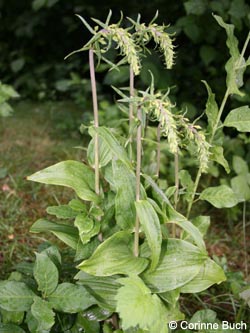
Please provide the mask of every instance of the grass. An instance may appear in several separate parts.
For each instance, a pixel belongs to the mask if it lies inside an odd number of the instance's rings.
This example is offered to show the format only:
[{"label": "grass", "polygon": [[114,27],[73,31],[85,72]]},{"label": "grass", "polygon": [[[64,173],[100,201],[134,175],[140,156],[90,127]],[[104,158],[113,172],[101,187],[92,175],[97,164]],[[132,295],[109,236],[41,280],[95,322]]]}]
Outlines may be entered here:
[{"label": "grass", "polygon": [[83,116],[82,110],[71,103],[65,102],[35,104],[31,102],[20,102],[15,107],[15,111],[12,117],[0,119],[0,134],[1,138],[0,153],[0,265],[0,278],[5,277],[15,264],[23,260],[30,261],[34,256],[34,252],[41,240],[42,236],[29,233],[29,228],[36,219],[45,215],[45,209],[48,204],[54,205],[59,201],[66,201],[71,192],[59,187],[48,187],[27,181],[25,177],[45,167],[65,159],[81,159],[84,151],[72,148],[81,145],[83,140],[79,132],[79,126]]}]

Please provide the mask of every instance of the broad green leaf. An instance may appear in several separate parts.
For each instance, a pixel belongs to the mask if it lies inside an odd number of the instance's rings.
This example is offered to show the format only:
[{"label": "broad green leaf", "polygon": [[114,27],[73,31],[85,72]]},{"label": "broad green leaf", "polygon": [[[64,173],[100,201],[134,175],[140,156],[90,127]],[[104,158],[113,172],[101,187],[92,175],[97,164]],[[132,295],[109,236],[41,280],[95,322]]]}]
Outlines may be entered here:
[{"label": "broad green leaf", "polygon": [[118,160],[112,160],[113,179],[114,185],[116,191],[115,204],[115,211],[116,223],[123,229],[128,229],[132,230],[134,228],[136,216],[134,203],[135,201],[135,196],[136,178],[134,174],[125,164]]},{"label": "broad green leaf", "polygon": [[227,279],[222,268],[212,260],[208,258],[203,265],[198,275],[195,276],[194,279],[182,287],[181,286],[180,292],[183,293],[197,293],[207,289],[212,285],[215,284],[219,284]]},{"label": "broad green leaf", "polygon": [[79,282],[85,286],[95,298],[99,306],[112,312],[115,312],[116,306],[116,302],[115,298],[117,291],[121,285],[117,281],[117,276],[113,276],[101,277],[90,275],[80,270],[75,277]]},{"label": "broad green leaf", "polygon": [[52,222],[49,221],[44,219],[38,219],[32,226],[30,230],[30,231],[34,233],[47,232],[51,232],[66,244],[76,250],[79,238],[79,237],[77,228],[74,227],[69,225]]},{"label": "broad green leaf", "polygon": [[63,161],[35,173],[27,178],[28,180],[35,181],[40,183],[56,185],[64,186],[72,188],[81,199],[88,201],[92,201],[97,202],[98,198],[94,191],[95,186],[94,183],[94,172],[87,166],[82,163],[71,160]]},{"label": "broad green leaf", "polygon": [[68,204],[70,208],[71,208],[75,211],[79,212],[83,212],[87,213],[87,209],[84,203],[84,202],[81,201],[77,199],[73,199],[68,203],[70,204]]},{"label": "broad green leaf", "polygon": [[150,203],[145,200],[141,200],[135,203],[136,211],[146,236],[148,244],[151,250],[151,261],[150,270],[154,270],[157,265],[158,264],[161,250],[162,237],[161,230],[160,222],[156,213],[154,209]]},{"label": "broad green leaf", "polygon": [[229,186],[225,185],[221,185],[219,186],[206,188],[200,195],[200,199],[203,200],[207,201],[215,207],[218,208],[229,208],[235,206],[238,202],[238,200],[234,192]]},{"label": "broad green leaf", "polygon": [[111,312],[98,306],[99,305],[95,305],[90,308],[84,311],[84,315],[88,318],[91,318],[91,320],[98,321],[103,321],[111,316],[112,314]]},{"label": "broad green leaf", "polygon": [[210,154],[211,152],[210,159],[212,160],[223,166],[226,172],[229,173],[230,171],[229,165],[227,161],[224,157],[223,151],[223,147],[219,146],[214,146],[210,148]]},{"label": "broad green leaf", "polygon": [[246,175],[242,174],[232,178],[231,181],[231,186],[239,202],[246,201],[248,201],[250,198],[250,187],[246,180]]},{"label": "broad green leaf", "polygon": [[167,322],[166,309],[160,299],[157,295],[152,295],[151,291],[138,276],[131,276],[127,278],[122,278],[118,280],[123,286],[119,289],[116,297],[117,301],[117,311],[119,315],[122,320],[122,327],[124,330],[128,329],[132,327],[138,327],[144,330],[146,330],[152,333],[168,333]]},{"label": "broad green leaf", "polygon": [[116,274],[140,274],[147,267],[148,263],[147,259],[142,258],[138,258],[134,256],[133,251],[133,235],[125,231],[121,231],[116,233],[112,236],[99,245],[91,257],[78,265],[78,268],[89,274],[100,276],[110,276]]},{"label": "broad green leaf", "polygon": [[196,244],[199,248],[199,249],[205,253],[206,253],[206,247],[201,233],[198,228],[189,221],[185,220],[187,221],[173,221],[171,222],[176,224],[189,234],[193,239]]},{"label": "broad green leaf", "polygon": [[49,295],[48,300],[54,310],[69,313],[76,313],[84,310],[96,303],[95,299],[93,298],[83,286],[77,285],[71,283],[65,282],[66,283],[59,284],[55,291]]},{"label": "broad green leaf", "polygon": [[4,281],[4,283],[0,285],[0,307],[5,310],[10,311],[27,311],[30,309],[31,305],[33,302],[34,293],[28,288],[26,284],[22,282],[12,281]]},{"label": "broad green leaf", "polygon": [[56,288],[58,281],[59,276],[57,267],[45,253],[36,253],[36,259],[34,267],[34,277],[38,285],[38,290],[42,292],[45,298],[46,297],[52,293]]},{"label": "broad green leaf", "polygon": [[[108,145],[103,141],[101,137],[98,138],[99,158],[99,166],[100,168],[106,166],[111,160],[113,155]],[[95,163],[95,156],[94,158],[95,150],[94,139],[92,139],[88,145],[87,154],[88,161],[91,166],[94,167]]]},{"label": "broad green leaf", "polygon": [[231,110],[224,122],[224,126],[229,127],[235,127],[238,131],[243,132],[250,132],[250,110],[249,106],[243,106],[236,109]]},{"label": "broad green leaf", "polygon": [[2,319],[2,323],[6,324],[10,323],[15,324],[21,324],[23,321],[24,315],[24,311],[7,311],[3,309],[2,310],[0,306],[0,318]]},{"label": "broad green leaf", "polygon": [[51,206],[47,207],[46,212],[51,215],[55,215],[57,218],[62,219],[67,219],[74,218],[77,216],[77,212],[72,209],[69,205],[62,205],[58,206]]},{"label": "broad green leaf", "polygon": [[186,284],[194,278],[199,272],[205,260],[207,259],[207,255],[202,252],[195,246],[188,242],[178,239],[168,239],[167,244],[164,241],[163,243],[161,255],[159,263],[154,272],[150,272],[146,271],[143,275],[143,279],[152,291],[160,293],[176,289]]},{"label": "broad green leaf", "polygon": [[1,103],[0,106],[0,116],[3,117],[7,117],[11,115],[13,111],[13,109],[9,104],[4,102],[5,103]]},{"label": "broad green leaf", "polygon": [[108,128],[104,127],[100,127],[97,129],[91,128],[90,131],[90,135],[92,131],[97,131],[99,135],[103,141],[109,148],[110,152],[111,152],[113,157],[119,160],[120,160],[130,168],[132,168],[131,162],[129,159],[127,154],[125,150],[121,145],[113,134]]},{"label": "broad green leaf", "polygon": [[20,71],[23,67],[25,63],[25,59],[23,58],[19,58],[17,59],[13,61],[12,61],[10,65],[13,72],[16,73]]},{"label": "broad green leaf", "polygon": [[248,174],[249,170],[248,164],[247,163],[242,157],[235,155],[233,156],[233,160],[232,162],[234,171],[239,175],[241,174],[245,175]]},{"label": "broad green leaf", "polygon": [[50,304],[46,301],[41,298],[36,296],[35,298],[34,296],[34,302],[31,307],[31,312],[34,318],[36,319],[37,323],[37,328],[38,332],[49,331],[52,326],[54,325],[55,321],[54,316],[55,318],[55,313],[54,313]]},{"label": "broad green leaf", "polygon": [[210,87],[206,81],[202,81],[206,87],[208,94],[208,98],[206,104],[206,108],[205,112],[208,119],[209,131],[210,135],[216,123],[218,114],[218,107],[217,103],[215,99],[215,95],[212,91]]},{"label": "broad green leaf", "polygon": [[6,324],[0,323],[0,333],[25,333],[25,331],[23,329],[16,325],[12,324]]}]

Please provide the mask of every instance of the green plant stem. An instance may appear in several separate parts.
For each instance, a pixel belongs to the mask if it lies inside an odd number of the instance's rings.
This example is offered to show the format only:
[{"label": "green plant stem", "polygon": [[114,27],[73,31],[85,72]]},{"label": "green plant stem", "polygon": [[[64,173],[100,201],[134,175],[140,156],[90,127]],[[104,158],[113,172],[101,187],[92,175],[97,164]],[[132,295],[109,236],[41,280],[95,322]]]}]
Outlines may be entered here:
[{"label": "green plant stem", "polygon": [[[129,142],[129,156],[131,161],[132,159],[132,149],[133,135],[132,130],[134,114],[134,106],[132,102],[129,105]],[[134,74],[132,66],[130,64],[130,98],[133,98],[134,96]]]},{"label": "green plant stem", "polygon": [[161,153],[160,140],[161,134],[160,127],[160,123],[157,128],[157,150],[156,155],[157,153],[156,160],[156,175],[158,179],[160,172],[160,157]]},{"label": "green plant stem", "polygon": [[[174,206],[176,211],[177,209],[179,194],[179,155],[177,150],[177,153],[175,153],[174,163],[175,167],[175,187],[176,187],[174,195]],[[172,235],[174,239],[176,236],[176,226],[174,222],[172,225]]]},{"label": "green plant stem", "polygon": [[[97,130],[99,126],[98,113],[97,91],[96,86],[95,72],[94,59],[94,52],[92,48],[90,48],[89,51],[89,58],[90,74],[92,93],[93,108],[94,118],[94,125],[95,129]],[[99,183],[100,183],[99,177],[100,179],[99,172],[99,139],[97,131],[96,131],[94,137],[94,148],[95,154],[94,152],[95,160],[95,191],[98,196],[100,192],[100,187]]]},{"label": "green plant stem", "polygon": [[[137,153],[136,174],[136,201],[140,201],[140,181],[141,165],[141,161],[142,141],[141,143],[142,135],[142,124],[141,126],[142,118],[141,109],[139,106],[138,110],[137,115],[139,123],[137,129],[137,139],[136,137],[137,143]],[[139,255],[139,233],[140,223],[137,213],[136,216],[135,226],[134,243],[134,254],[137,258]]]}]

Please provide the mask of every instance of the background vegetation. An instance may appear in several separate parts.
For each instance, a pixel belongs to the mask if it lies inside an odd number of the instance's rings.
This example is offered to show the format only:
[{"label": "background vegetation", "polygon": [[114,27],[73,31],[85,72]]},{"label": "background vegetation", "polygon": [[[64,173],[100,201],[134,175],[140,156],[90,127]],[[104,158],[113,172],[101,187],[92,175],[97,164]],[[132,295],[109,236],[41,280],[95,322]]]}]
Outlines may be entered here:
[{"label": "background vegetation", "polygon": [[[175,33],[176,56],[175,65],[171,71],[164,69],[152,46],[151,54],[144,58],[140,78],[136,81],[137,87],[145,88],[150,82],[149,69],[154,75],[156,88],[163,89],[171,86],[171,98],[188,111],[189,118],[193,119],[203,115],[207,93],[206,88],[200,81],[206,79],[220,103],[226,88],[225,83],[225,64],[229,56],[225,41],[226,35],[213,18],[212,13],[220,15],[224,21],[235,25],[235,32],[241,49],[250,27],[250,6],[246,0],[228,0],[212,1],[204,0],[170,1],[163,0],[147,1],[107,1],[99,6],[92,1],[74,0],[70,1],[58,0],[8,1],[0,0],[0,81],[13,87],[20,97],[12,93],[8,102],[14,109],[13,117],[6,118],[0,117],[0,133],[1,137],[0,154],[0,274],[3,279],[16,267],[16,263],[34,261],[34,251],[46,238],[29,235],[29,229],[34,220],[44,214],[45,206],[67,202],[70,192],[63,190],[52,190],[27,182],[26,177],[31,173],[61,160],[70,159],[82,159],[85,154],[85,150],[72,148],[83,144],[86,139],[79,131],[80,123],[85,123],[92,119],[91,110],[92,105],[87,54],[82,53],[64,61],[67,54],[83,45],[90,38],[89,33],[73,14],[79,14],[88,20],[91,16],[104,21],[110,8],[113,12],[112,21],[118,22],[121,10],[125,15],[136,19],[138,12],[142,15],[143,21],[149,22],[156,11],[160,10],[157,21],[169,24],[169,32]],[[210,254],[226,271],[228,280],[222,287],[215,287],[199,296],[183,300],[182,307],[190,316],[197,310],[204,307],[218,311],[221,319],[235,320],[248,317],[249,311],[239,296],[239,292],[249,281],[249,258],[250,224],[249,202],[250,197],[248,192],[245,202],[231,209],[223,209],[219,212],[208,204],[198,207],[207,215],[212,215],[212,224],[205,240]],[[237,176],[240,168],[244,165],[245,177],[249,179],[250,145],[249,134],[238,134],[232,129],[225,129],[225,155],[232,170],[229,178]],[[127,72],[107,72],[105,65],[101,65],[97,71],[98,93],[101,104],[100,123],[112,121],[118,117],[116,108],[111,109],[108,115],[104,111],[116,97],[110,85],[127,86],[129,78]],[[223,118],[227,116],[227,111],[250,102],[250,79],[248,66],[245,76],[244,97],[234,96],[230,98]],[[201,188],[228,182],[229,177],[222,166],[210,170],[209,180],[202,180]],[[160,169],[164,176],[168,165],[167,157]],[[111,60],[119,56],[113,50],[109,55]],[[27,267],[20,265],[19,270],[27,272]],[[243,229],[241,216],[245,216],[245,224]],[[206,118],[201,116],[200,123],[206,123]],[[242,160],[235,161],[235,155]],[[242,259],[248,256],[247,262]]]}]

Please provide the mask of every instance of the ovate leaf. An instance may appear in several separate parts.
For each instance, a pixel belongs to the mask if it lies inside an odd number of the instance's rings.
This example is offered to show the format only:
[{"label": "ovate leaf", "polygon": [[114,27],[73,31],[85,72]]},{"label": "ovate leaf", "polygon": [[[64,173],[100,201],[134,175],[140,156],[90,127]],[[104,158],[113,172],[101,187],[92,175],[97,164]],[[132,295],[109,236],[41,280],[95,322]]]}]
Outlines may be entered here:
[{"label": "ovate leaf", "polygon": [[49,221],[44,219],[38,219],[32,226],[30,230],[32,233],[46,232],[50,231],[51,232],[61,240],[74,249],[76,249],[78,244],[79,238],[78,232],[77,228],[74,227],[69,225],[52,222]]},{"label": "ovate leaf", "polygon": [[207,201],[215,207],[218,208],[229,208],[235,206],[238,202],[238,200],[235,193],[234,192],[229,186],[225,185],[221,185],[219,186],[206,188],[200,195],[200,199],[203,200]]},{"label": "ovate leaf", "polygon": [[197,293],[207,289],[212,285],[215,284],[219,284],[227,279],[222,268],[212,260],[208,258],[203,265],[198,275],[195,276],[195,278],[181,288],[180,291],[182,293]]},{"label": "ovate leaf", "polygon": [[4,281],[6,282],[0,284],[0,307],[5,310],[10,311],[27,311],[30,309],[31,305],[33,302],[34,293],[28,288],[26,284],[22,282],[12,281]]},{"label": "ovate leaf", "polygon": [[55,321],[54,318],[55,314],[52,309],[50,304],[46,301],[41,298],[36,296],[34,299],[34,302],[31,307],[31,312],[34,318],[36,319],[37,323],[37,329],[39,332],[44,331],[49,331],[52,326],[53,326]]},{"label": "ovate leaf", "polygon": [[153,207],[147,200],[141,200],[135,203],[137,213],[141,224],[146,235],[147,241],[149,246],[151,250],[151,264],[150,269],[154,270],[158,263],[160,255],[161,249],[162,238],[160,222],[156,213]]},{"label": "ovate leaf", "polygon": [[133,251],[133,235],[125,231],[121,231],[116,233],[101,244],[98,247],[90,258],[84,261],[78,265],[78,268],[89,274],[100,276],[110,276],[116,274],[140,274],[146,267],[148,263],[147,259],[142,258],[138,258],[134,256]]},{"label": "ovate leaf", "polygon": [[44,253],[36,253],[36,259],[34,267],[34,277],[38,285],[38,290],[42,292],[45,298],[49,295],[55,290],[58,283],[58,271],[56,266],[55,265],[48,256]]},{"label": "ovate leaf", "polygon": [[214,146],[210,148],[210,154],[211,152],[210,159],[212,160],[223,166],[226,172],[229,173],[230,171],[229,165],[227,161],[224,157],[223,151],[223,147],[219,146]]},{"label": "ovate leaf", "polygon": [[176,289],[184,285],[193,279],[199,272],[203,264],[207,258],[207,255],[202,252],[195,246],[185,241],[177,239],[169,239],[166,244],[165,242],[163,243],[161,255],[159,263],[154,272],[150,272],[146,271],[143,275],[143,279],[153,292],[164,292]]},{"label": "ovate leaf", "polygon": [[131,277],[119,279],[119,282],[124,285],[119,289],[116,297],[117,301],[117,310],[122,320],[122,328],[125,330],[134,327],[138,327],[144,330],[148,331],[152,333],[168,333],[167,323],[166,310],[163,304],[157,295],[152,295],[150,290],[139,277],[135,276],[131,276]]},{"label": "ovate leaf", "polygon": [[243,132],[250,132],[250,110],[249,106],[243,106],[230,111],[224,122],[224,126],[229,127],[235,127],[238,131]]},{"label": "ovate leaf", "polygon": [[76,313],[84,310],[96,303],[95,299],[91,296],[83,286],[77,285],[71,283],[65,282],[66,283],[59,284],[55,291],[49,296],[48,300],[54,310],[69,313]]},{"label": "ovate leaf", "polygon": [[95,186],[94,183],[94,172],[87,166],[82,163],[71,160],[63,161],[35,173],[27,178],[28,180],[35,181],[40,183],[56,185],[64,186],[72,188],[81,199],[88,201],[92,201],[97,202],[98,198],[94,191]]}]

